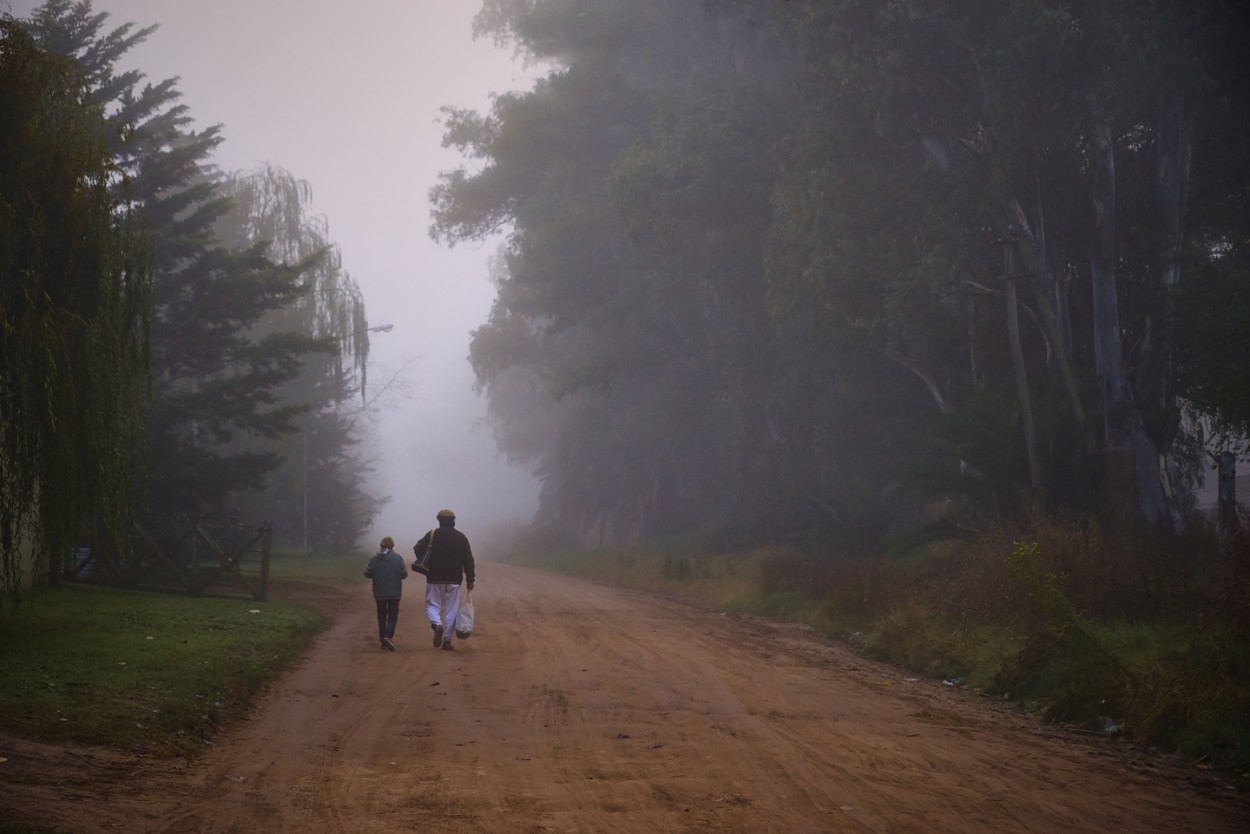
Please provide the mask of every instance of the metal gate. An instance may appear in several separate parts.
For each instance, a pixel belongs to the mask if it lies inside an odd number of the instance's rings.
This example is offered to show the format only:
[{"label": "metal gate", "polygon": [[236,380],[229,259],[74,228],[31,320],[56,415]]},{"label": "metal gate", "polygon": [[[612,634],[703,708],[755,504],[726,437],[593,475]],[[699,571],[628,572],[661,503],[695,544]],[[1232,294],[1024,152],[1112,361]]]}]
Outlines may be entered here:
[{"label": "metal gate", "polygon": [[268,524],[251,528],[233,523],[182,522],[157,525],[134,525],[123,547],[96,542],[89,547],[78,549],[66,567],[65,580],[72,582],[193,595],[244,597],[260,600],[266,599],[271,547],[271,532]]}]

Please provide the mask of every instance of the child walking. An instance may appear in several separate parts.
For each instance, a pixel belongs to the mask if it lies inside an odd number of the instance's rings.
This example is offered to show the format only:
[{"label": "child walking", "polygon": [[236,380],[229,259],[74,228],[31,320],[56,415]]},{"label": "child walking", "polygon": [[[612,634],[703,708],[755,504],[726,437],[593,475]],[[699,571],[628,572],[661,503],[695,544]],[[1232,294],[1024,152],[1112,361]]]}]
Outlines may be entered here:
[{"label": "child walking", "polygon": [[372,589],[376,604],[380,646],[384,650],[395,651],[395,646],[393,640],[398,617],[399,605],[402,594],[402,582],[408,575],[403,558],[393,551],[394,543],[390,536],[381,539],[379,552],[371,557],[364,572],[364,576],[372,579]]}]

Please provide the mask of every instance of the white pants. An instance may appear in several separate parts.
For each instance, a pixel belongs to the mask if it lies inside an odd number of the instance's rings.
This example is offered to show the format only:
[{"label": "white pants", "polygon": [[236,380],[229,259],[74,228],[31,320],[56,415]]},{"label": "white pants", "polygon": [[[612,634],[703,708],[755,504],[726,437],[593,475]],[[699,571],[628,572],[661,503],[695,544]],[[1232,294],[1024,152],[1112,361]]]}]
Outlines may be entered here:
[{"label": "white pants", "polygon": [[426,603],[427,617],[432,624],[443,626],[444,630],[443,640],[447,643],[451,641],[454,634],[455,623],[459,612],[461,595],[461,586],[457,584],[435,584],[431,583],[426,585]]}]

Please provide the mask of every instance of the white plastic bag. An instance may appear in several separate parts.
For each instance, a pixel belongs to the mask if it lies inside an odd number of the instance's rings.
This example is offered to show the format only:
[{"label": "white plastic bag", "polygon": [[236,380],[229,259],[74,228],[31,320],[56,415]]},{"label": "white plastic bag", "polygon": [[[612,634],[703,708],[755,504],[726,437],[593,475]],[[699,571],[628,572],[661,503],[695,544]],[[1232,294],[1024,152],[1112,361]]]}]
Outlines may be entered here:
[{"label": "white plastic bag", "polygon": [[454,628],[455,635],[458,639],[465,640],[471,636],[474,626],[474,608],[470,591],[466,590],[457,615]]}]

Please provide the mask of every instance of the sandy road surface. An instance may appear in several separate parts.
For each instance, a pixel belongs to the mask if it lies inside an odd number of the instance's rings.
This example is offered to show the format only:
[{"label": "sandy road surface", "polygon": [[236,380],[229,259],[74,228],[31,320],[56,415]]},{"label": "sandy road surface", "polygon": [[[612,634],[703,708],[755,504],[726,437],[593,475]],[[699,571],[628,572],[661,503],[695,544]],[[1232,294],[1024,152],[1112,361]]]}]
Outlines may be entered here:
[{"label": "sandy road surface", "polygon": [[306,661],[272,692],[256,715],[185,772],[170,764],[0,740],[10,760],[0,772],[0,819],[23,819],[78,832],[541,832],[1221,832],[1249,830],[1250,808],[1242,792],[1188,776],[1185,770],[1133,759],[1111,741],[1085,739],[1042,727],[984,700],[874,664],[795,629],[697,610],[678,604],[512,567],[483,564],[476,594],[480,631],[454,652],[434,651],[413,585],[403,605],[395,654],[378,650],[368,588],[363,583]]}]

